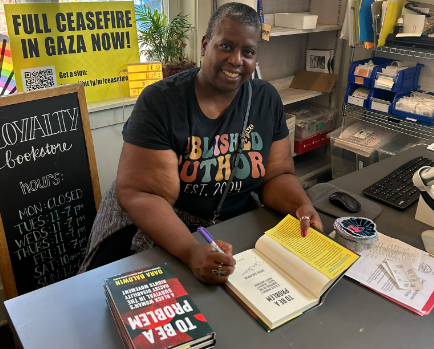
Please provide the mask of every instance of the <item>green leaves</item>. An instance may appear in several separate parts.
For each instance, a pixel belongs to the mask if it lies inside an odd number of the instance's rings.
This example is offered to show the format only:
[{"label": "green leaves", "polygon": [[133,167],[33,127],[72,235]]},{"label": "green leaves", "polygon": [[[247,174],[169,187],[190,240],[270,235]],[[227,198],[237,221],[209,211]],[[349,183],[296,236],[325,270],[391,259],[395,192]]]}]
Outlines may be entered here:
[{"label": "green leaves", "polygon": [[191,26],[187,20],[188,15],[177,14],[175,18],[169,22],[166,16],[144,5],[142,6],[136,6],[136,21],[141,22],[138,26],[138,39],[140,54],[144,54],[149,60],[156,60],[165,64],[174,62],[187,60],[184,54],[184,49],[186,45],[185,40],[189,40],[188,33],[191,29]]}]

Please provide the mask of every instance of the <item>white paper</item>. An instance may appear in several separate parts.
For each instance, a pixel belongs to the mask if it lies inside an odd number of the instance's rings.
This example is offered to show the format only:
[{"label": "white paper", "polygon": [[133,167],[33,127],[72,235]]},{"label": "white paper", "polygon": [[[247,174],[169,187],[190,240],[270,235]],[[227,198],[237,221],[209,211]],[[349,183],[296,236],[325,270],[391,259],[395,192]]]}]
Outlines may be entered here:
[{"label": "white paper", "polygon": [[[335,145],[355,152],[359,154],[364,155],[363,153],[371,154],[375,150],[378,144],[385,143],[395,136],[397,134],[380,126],[370,124],[366,124],[360,121],[349,126],[340,134],[339,138],[335,139]],[[367,135],[369,131],[369,136],[363,139],[359,137],[362,134]]]},{"label": "white paper", "polygon": [[389,265],[385,262],[384,262],[381,264],[385,271],[396,281],[394,278],[394,276],[391,269],[390,269]]},{"label": "white paper", "polygon": [[404,17],[404,24],[403,28],[404,34],[420,34],[421,35],[423,31],[425,20],[425,15],[410,14],[406,14]]},{"label": "white paper", "polygon": [[[424,288],[418,291],[410,290],[404,290],[396,288],[394,279],[389,274],[385,272],[381,264],[384,260],[380,258],[367,255],[360,258],[346,274],[348,276],[358,281],[362,284],[369,287],[382,294],[398,301],[420,312],[434,291],[434,258],[424,252],[422,256],[420,265],[416,272]],[[361,266],[363,269],[363,274],[358,271]]]},{"label": "white paper", "polygon": [[414,268],[417,268],[420,262],[423,251],[418,249],[399,240],[380,233],[378,233],[378,240],[372,249],[362,252],[362,254],[369,254],[374,255],[380,258],[387,259],[394,261],[408,261],[412,264]]},{"label": "white paper", "polygon": [[388,260],[387,259],[386,263],[389,267],[395,281],[400,289],[412,289],[417,291],[422,289],[423,287],[415,271],[412,266],[408,261],[404,262],[396,262]]},{"label": "white paper", "polygon": [[[434,258],[427,253],[402,242],[379,233],[379,240],[376,244],[373,249],[362,252],[360,257],[346,273],[346,275],[384,295],[396,300],[420,312],[434,291]],[[398,261],[407,261],[411,263],[423,287],[423,289],[417,291],[411,290],[398,289],[392,276],[384,269],[382,265],[388,259]]]},{"label": "white paper", "polygon": [[396,34],[396,37],[420,37],[422,34],[422,32],[418,32],[416,33],[400,33]]}]

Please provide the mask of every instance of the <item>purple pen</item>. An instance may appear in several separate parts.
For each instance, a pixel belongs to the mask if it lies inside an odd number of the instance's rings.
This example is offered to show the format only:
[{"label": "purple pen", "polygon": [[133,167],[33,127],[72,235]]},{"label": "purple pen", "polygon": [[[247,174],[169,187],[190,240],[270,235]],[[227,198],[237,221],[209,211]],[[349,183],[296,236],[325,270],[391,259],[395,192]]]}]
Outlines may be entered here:
[{"label": "purple pen", "polygon": [[214,240],[211,234],[203,227],[198,227],[197,230],[210,245],[217,251],[221,253],[225,253],[214,241]]}]

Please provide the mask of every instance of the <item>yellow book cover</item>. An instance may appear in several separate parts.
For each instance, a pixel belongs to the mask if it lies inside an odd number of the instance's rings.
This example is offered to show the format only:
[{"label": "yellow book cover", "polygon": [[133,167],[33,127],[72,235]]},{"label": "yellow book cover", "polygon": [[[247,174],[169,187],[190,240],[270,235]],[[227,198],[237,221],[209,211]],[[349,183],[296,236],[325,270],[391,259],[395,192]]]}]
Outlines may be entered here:
[{"label": "yellow book cover", "polygon": [[402,0],[396,1],[387,1],[387,4],[383,5],[383,6],[387,5],[385,14],[384,15],[384,19],[381,30],[378,42],[378,47],[385,45],[386,39],[388,34],[392,33],[398,19],[401,15],[402,9],[408,1]]}]

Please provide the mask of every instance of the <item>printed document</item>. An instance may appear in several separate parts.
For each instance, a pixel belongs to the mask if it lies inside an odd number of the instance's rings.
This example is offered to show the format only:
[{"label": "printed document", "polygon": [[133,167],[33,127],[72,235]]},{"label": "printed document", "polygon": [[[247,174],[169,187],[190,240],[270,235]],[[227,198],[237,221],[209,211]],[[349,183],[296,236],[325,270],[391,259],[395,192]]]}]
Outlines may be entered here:
[{"label": "printed document", "polygon": [[[427,303],[434,291],[434,258],[428,253],[415,248],[401,241],[389,237],[379,233],[379,240],[373,249],[361,252],[361,256],[345,274],[366,286],[378,292],[418,311],[422,311],[423,308]],[[409,262],[411,263],[423,287],[421,290],[408,289],[400,289],[392,276],[383,268],[382,263],[386,263],[387,260]]]}]

